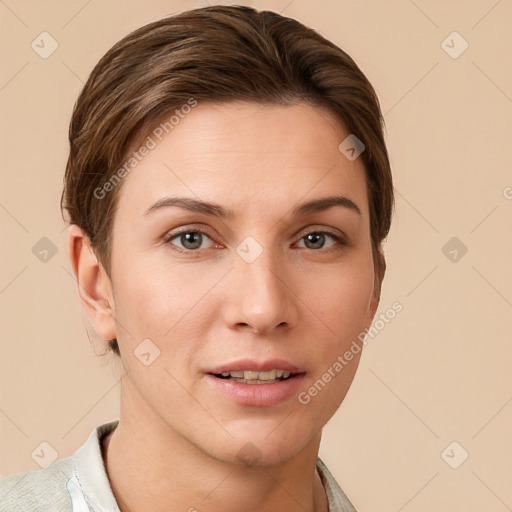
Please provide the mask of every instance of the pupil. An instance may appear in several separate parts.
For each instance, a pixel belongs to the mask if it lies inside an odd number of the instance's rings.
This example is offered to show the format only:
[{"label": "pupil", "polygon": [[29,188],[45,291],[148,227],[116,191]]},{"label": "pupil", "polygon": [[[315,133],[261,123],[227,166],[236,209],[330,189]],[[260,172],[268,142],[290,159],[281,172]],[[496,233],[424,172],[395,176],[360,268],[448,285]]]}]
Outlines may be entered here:
[{"label": "pupil", "polygon": [[[201,234],[197,232],[188,232],[181,235],[181,241],[184,247],[188,249],[193,249],[198,248],[201,244]],[[194,237],[198,237],[195,242],[194,241]],[[191,244],[192,246],[189,245]]]},{"label": "pupil", "polygon": [[[309,241],[313,240],[313,243],[314,247],[312,248],[321,248],[323,245],[323,243],[325,235],[321,233],[312,233],[308,235],[307,234],[306,239]],[[322,243],[318,246],[318,241],[319,239]],[[316,243],[315,241],[316,238]]]}]

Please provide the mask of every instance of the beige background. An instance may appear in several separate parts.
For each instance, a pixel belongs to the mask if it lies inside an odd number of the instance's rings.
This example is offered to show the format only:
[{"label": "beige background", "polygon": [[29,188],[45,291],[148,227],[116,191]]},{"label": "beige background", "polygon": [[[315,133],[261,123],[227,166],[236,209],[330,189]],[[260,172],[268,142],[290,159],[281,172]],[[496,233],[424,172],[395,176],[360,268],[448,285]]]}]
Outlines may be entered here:
[{"label": "beige background", "polygon": [[[396,189],[396,216],[386,247],[388,267],[379,314],[399,300],[405,308],[366,347],[356,379],[340,410],[326,427],[320,454],[359,511],[512,511],[512,351],[511,347],[512,309],[512,180],[512,94],[511,37],[512,4],[511,0],[448,1],[418,0],[372,1],[333,1],[278,0],[240,3],[282,12],[314,28],[349,52],[373,83],[382,102]],[[63,457],[73,454],[97,425],[119,417],[119,370],[94,355],[84,327],[85,319],[67,259],[64,226],[58,207],[67,152],[67,129],[73,104],[92,67],[113,44],[131,30],[171,13],[208,4],[203,1],[0,1],[1,66],[0,89],[2,186],[0,196],[1,261],[0,280],[1,333],[0,376],[0,474],[38,469],[30,454],[45,440]],[[48,59],[42,59],[30,46],[42,31],[48,31],[60,46]],[[58,252],[43,263],[31,250],[43,236],[54,243]],[[458,469],[452,469],[440,455],[453,440],[459,443],[448,460],[457,461],[464,448],[470,456]],[[455,261],[441,250],[453,236],[467,247],[467,253]],[[461,49],[463,41],[454,36],[443,42],[455,30],[470,45],[457,59],[448,55]]]}]

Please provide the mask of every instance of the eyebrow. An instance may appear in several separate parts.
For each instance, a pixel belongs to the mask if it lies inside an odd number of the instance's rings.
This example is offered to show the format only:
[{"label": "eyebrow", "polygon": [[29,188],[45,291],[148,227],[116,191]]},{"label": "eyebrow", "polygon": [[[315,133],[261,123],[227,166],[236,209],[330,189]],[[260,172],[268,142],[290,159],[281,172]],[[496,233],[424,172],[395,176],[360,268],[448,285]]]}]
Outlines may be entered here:
[{"label": "eyebrow", "polygon": [[[143,215],[147,215],[158,210],[169,207],[179,207],[193,212],[200,213],[221,218],[231,218],[235,216],[234,211],[227,209],[216,203],[203,201],[192,198],[184,197],[165,197],[160,199],[147,209]],[[361,216],[361,211],[357,204],[349,198],[343,195],[337,195],[309,201],[298,206],[293,211],[293,215],[297,216],[301,216],[326,210],[335,207],[341,207],[346,208],[356,213]]]}]

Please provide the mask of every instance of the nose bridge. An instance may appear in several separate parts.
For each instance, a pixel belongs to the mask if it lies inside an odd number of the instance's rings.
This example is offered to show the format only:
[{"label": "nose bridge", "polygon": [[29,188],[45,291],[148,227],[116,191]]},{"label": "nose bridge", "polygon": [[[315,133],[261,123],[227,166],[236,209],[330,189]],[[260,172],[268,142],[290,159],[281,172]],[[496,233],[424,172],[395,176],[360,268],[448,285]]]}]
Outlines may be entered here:
[{"label": "nose bridge", "polygon": [[236,261],[234,266],[235,290],[234,304],[235,316],[232,320],[236,323],[244,323],[250,325],[258,331],[264,331],[275,327],[284,322],[293,322],[291,315],[293,299],[293,295],[286,284],[286,279],[282,262],[282,257],[277,249],[260,246],[260,254],[252,260],[258,248],[255,244],[251,247],[249,240],[249,246],[244,246],[243,242],[239,248]]}]

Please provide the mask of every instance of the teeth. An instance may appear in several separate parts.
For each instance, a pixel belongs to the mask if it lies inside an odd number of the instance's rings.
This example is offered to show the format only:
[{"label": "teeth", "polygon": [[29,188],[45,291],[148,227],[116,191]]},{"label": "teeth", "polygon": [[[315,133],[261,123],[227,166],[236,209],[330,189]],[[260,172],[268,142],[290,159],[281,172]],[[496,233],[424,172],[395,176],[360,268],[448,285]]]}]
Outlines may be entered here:
[{"label": "teeth", "polygon": [[272,369],[274,370],[260,372],[256,371],[226,371],[221,373],[221,377],[227,377],[231,376],[232,378],[248,380],[257,380],[270,381],[272,380],[291,377],[291,372],[280,369]]},{"label": "teeth", "polygon": [[276,370],[270,370],[272,371],[260,372],[259,373],[258,379],[261,380],[272,380],[276,379]]}]

